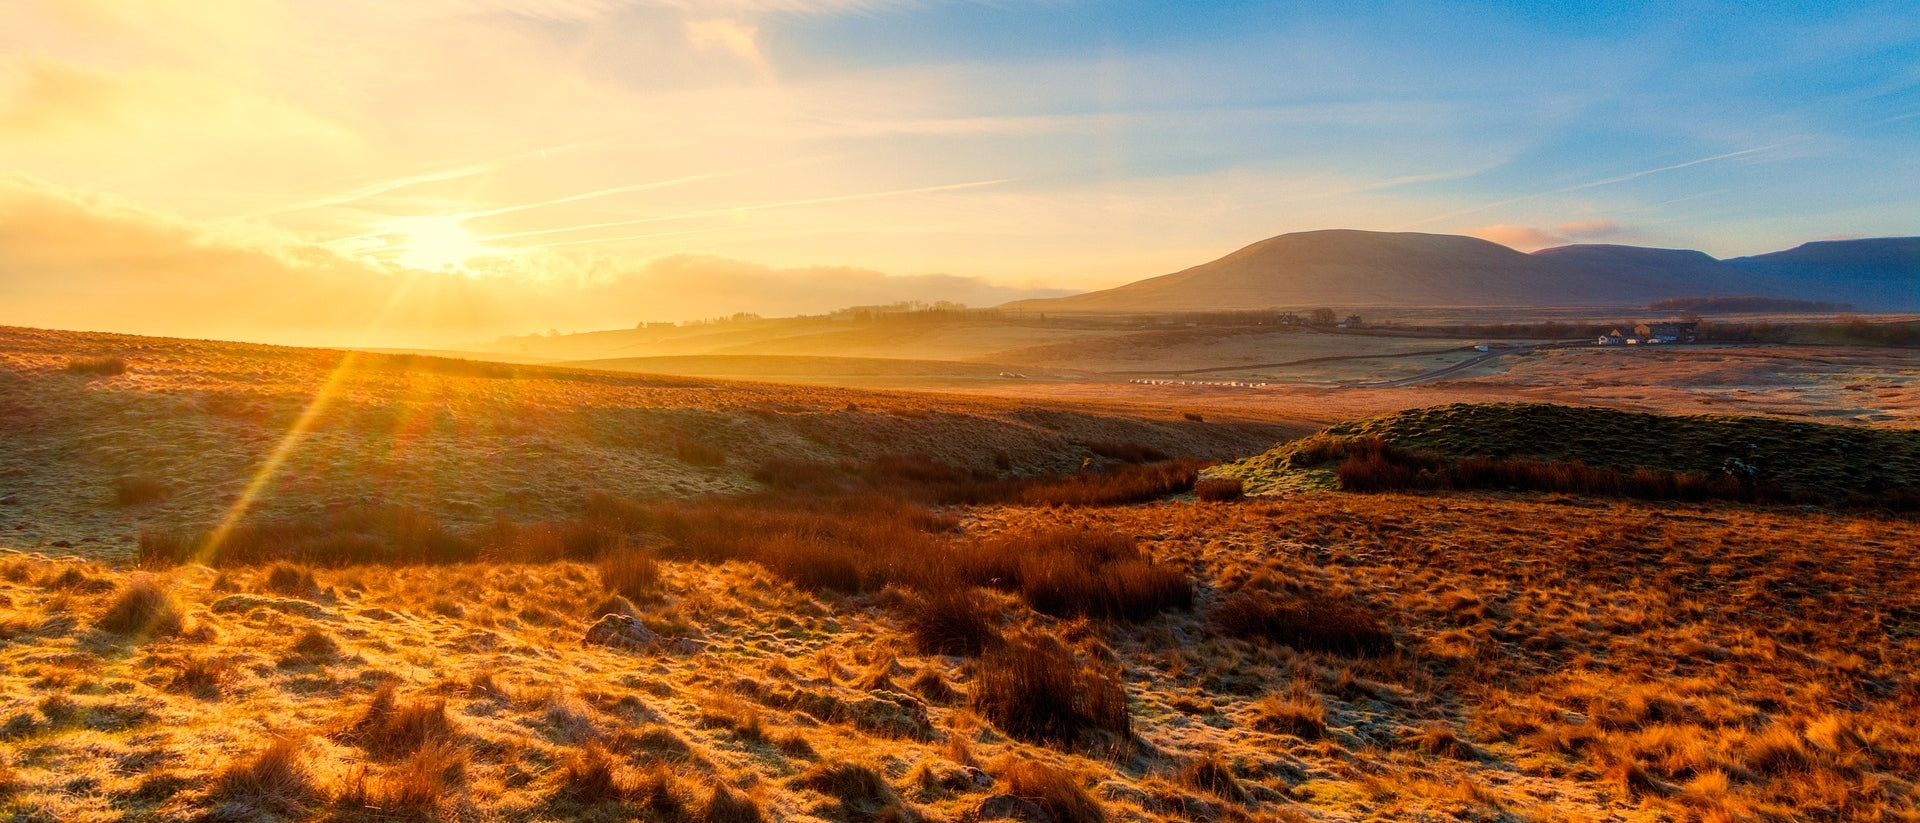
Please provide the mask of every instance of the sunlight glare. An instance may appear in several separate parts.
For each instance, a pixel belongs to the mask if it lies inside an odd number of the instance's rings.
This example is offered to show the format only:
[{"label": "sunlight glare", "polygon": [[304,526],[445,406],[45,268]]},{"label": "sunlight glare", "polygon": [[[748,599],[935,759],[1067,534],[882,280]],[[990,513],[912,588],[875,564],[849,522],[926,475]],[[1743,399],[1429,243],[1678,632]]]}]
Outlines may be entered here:
[{"label": "sunlight glare", "polygon": [[398,252],[395,261],[407,267],[431,271],[461,268],[465,262],[484,253],[485,249],[474,235],[463,226],[461,218],[445,216],[395,217],[382,225],[390,249]]}]

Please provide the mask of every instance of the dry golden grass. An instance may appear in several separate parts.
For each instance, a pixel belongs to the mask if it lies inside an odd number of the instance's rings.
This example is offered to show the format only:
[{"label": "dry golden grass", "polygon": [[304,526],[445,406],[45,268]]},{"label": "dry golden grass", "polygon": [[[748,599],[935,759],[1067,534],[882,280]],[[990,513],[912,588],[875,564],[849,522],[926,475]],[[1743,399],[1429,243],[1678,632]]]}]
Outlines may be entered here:
[{"label": "dry golden grass", "polygon": [[[1126,823],[1413,819],[1540,820],[1911,820],[1919,817],[1920,526],[1909,520],[1816,510],[1460,494],[1301,495],[1282,499],[1048,507],[998,490],[994,451],[1010,445],[1080,457],[1086,442],[1159,444],[1136,427],[1033,435],[1032,427],[1098,425],[1054,410],[959,406],[854,393],[706,385],[397,358],[343,380],[350,405],[326,410],[266,504],[309,519],[248,522],[213,567],[191,563],[207,519],[154,535],[154,561],[138,571],[44,554],[0,553],[0,818],[28,820],[357,820],[962,821],[1037,811],[1056,823]],[[90,496],[18,509],[47,520],[126,517],[107,481],[163,461],[190,467],[174,498],[141,504],[153,519],[231,503],[193,478],[229,470],[167,451],[187,441],[258,456],[329,361],[324,353],[121,339],[128,372],[101,380],[65,374],[66,358],[107,338],[31,333],[0,374],[0,409],[24,421],[34,445],[5,453],[14,469],[55,445],[96,444]],[[772,475],[797,491],[692,502],[619,486],[623,471],[710,471],[734,490],[782,448],[802,457]],[[620,425],[655,426],[647,402],[698,421],[722,406],[742,424],[715,467],[669,455],[670,438],[631,443]],[[979,460],[978,473],[832,441],[883,424],[897,441],[938,433]],[[446,501],[475,461],[474,442],[515,468],[468,471],[480,488],[516,472],[548,473],[524,505],[476,493],[465,515]],[[587,628],[609,611],[628,614],[664,641],[637,652],[581,643]],[[832,466],[879,466],[911,488],[834,494]],[[352,506],[364,470],[372,487],[421,496],[422,506]],[[161,427],[146,447],[131,443],[104,422]],[[581,465],[599,465],[614,497],[586,484]],[[415,456],[367,464],[367,443]],[[108,560],[131,553],[92,542],[71,548]],[[39,403],[40,381],[66,381],[65,395]],[[752,436],[801,432],[761,451]],[[953,424],[963,407],[993,420]]]},{"label": "dry golden grass", "polygon": [[[25,819],[657,819],[724,823],[820,816],[836,820],[962,820],[1006,793],[1061,820],[1322,819],[1441,816],[1535,819],[1898,819],[1916,813],[1911,776],[1920,764],[1913,669],[1920,582],[1913,522],[1788,510],[1460,497],[1310,495],[1274,501],[1065,510],[1001,505],[956,512],[979,546],[1055,529],[1153,536],[1132,551],[1196,576],[1198,605],[1131,621],[1050,616],[1014,592],[952,588],[813,593],[754,563],[658,560],[649,597],[628,606],[652,630],[696,646],[635,654],[579,644],[613,587],[599,567],[571,562],[406,567],[188,566],[138,573],[20,554],[0,563],[0,738],[8,743],[0,810]],[[1395,650],[1367,656],[1221,628],[1216,612],[1237,591],[1338,601],[1390,630]],[[916,646],[929,596],[967,592],[955,609],[989,621],[977,647]],[[176,635],[94,629],[133,590],[164,592],[188,628]]]}]

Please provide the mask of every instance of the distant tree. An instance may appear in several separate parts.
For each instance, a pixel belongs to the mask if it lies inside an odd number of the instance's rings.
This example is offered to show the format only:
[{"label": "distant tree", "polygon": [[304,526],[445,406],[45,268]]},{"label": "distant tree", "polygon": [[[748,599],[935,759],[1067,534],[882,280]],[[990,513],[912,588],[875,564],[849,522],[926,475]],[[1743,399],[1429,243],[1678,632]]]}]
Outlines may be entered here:
[{"label": "distant tree", "polygon": [[1335,324],[1337,316],[1335,312],[1328,308],[1319,308],[1311,311],[1308,316],[1309,321],[1312,325],[1319,326],[1331,326]]}]

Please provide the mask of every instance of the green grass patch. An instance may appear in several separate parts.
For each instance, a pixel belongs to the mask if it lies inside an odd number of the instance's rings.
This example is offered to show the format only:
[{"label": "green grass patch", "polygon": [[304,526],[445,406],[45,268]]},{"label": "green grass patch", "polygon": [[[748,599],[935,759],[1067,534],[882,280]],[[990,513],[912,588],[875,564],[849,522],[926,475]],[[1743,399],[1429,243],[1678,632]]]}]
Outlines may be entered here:
[{"label": "green grass patch", "polygon": [[[1456,404],[1405,411],[1337,424],[1307,438],[1283,444],[1263,454],[1212,469],[1208,475],[1241,478],[1249,494],[1268,494],[1289,490],[1342,488],[1338,470],[1369,442],[1384,443],[1413,457],[1414,470],[1446,474],[1485,460],[1532,461],[1622,473],[1659,472],[1725,484],[1728,459],[1759,465],[1758,483],[1765,495],[1790,501],[1871,505],[1907,500],[1920,493],[1920,432],[1884,430],[1753,417],[1714,415],[1675,416],[1547,404],[1501,403],[1497,404]],[[1447,487],[1439,482],[1405,488]]]}]

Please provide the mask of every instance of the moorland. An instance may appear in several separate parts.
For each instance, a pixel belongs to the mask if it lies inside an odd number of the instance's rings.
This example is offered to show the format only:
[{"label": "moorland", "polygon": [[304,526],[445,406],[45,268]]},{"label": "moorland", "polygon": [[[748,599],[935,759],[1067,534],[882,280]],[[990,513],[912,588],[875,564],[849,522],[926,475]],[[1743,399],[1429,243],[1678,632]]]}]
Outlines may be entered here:
[{"label": "moorland", "polygon": [[[750,321],[515,341],[517,363],[21,329],[0,330],[0,416],[0,812],[20,820],[490,820],[839,821],[1750,820],[1910,820],[1920,816],[1920,683],[1913,360],[1905,350],[1790,338],[1636,350],[1526,348],[1432,380],[1367,387],[1475,357],[1474,342],[1541,344],[1558,336],[1400,328],[1378,333],[1125,319],[904,318],[834,327],[831,320]],[[662,340],[623,356],[696,359],[713,374],[662,376],[614,352],[650,332]],[[734,380],[725,358],[812,357],[755,365],[771,383]],[[731,355],[671,340],[733,333]],[[1730,457],[1765,467],[1747,482],[1726,471]],[[801,324],[839,338],[807,350]]]}]

